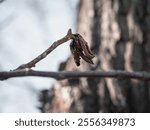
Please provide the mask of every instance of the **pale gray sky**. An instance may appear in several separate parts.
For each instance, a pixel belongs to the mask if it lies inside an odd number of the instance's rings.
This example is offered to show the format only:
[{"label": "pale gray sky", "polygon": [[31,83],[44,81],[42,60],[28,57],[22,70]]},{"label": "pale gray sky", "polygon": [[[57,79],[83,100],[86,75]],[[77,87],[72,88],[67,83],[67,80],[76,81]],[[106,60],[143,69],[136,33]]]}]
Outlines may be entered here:
[{"label": "pale gray sky", "polygon": [[[57,0],[53,1],[47,0],[6,0],[4,3],[0,4],[0,71],[13,69],[24,63],[28,62],[37,56],[51,45],[55,41],[66,35],[69,28],[71,28],[75,33],[76,13],[76,7],[79,0]],[[37,112],[39,111],[34,107],[39,105],[37,98],[38,94],[41,89],[49,88],[53,81],[52,79],[44,78],[32,78],[30,77],[26,78],[11,79],[6,81],[0,82],[0,112]],[[38,64],[34,69],[39,70],[57,71],[58,66],[60,62],[66,60],[70,53],[69,49],[69,45],[65,44],[59,47],[46,58]]]}]

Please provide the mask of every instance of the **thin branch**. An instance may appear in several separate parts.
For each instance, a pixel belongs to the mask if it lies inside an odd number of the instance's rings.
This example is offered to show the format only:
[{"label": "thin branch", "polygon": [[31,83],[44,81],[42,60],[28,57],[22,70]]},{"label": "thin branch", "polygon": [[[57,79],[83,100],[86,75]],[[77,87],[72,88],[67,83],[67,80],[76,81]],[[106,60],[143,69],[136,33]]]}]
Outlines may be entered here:
[{"label": "thin branch", "polygon": [[31,61],[25,64],[20,65],[19,67],[14,70],[14,71],[17,70],[29,68],[29,69],[36,66],[34,65],[43,59],[49,54],[57,47],[62,44],[72,39],[74,39],[74,35],[72,33],[71,29],[69,29],[67,35],[59,40],[58,40],[51,45],[48,49],[41,54]]},{"label": "thin branch", "polygon": [[[90,51],[86,42],[82,37],[81,35],[77,34],[72,34],[71,29],[69,29],[67,35],[59,40],[55,42],[45,51],[40,55],[31,61],[27,63],[20,66],[19,67],[12,71],[8,71],[0,72],[0,80],[5,80],[11,78],[19,77],[32,76],[44,77],[53,78],[57,80],[60,80],[74,78],[79,78],[83,77],[90,78],[107,78],[126,79],[131,79],[146,80],[150,80],[150,73],[144,72],[136,72],[118,71],[112,71],[108,72],[96,71],[78,72],[53,72],[39,71],[35,71],[31,70],[31,68],[36,66],[34,65],[39,62],[39,61],[43,59],[49,54],[57,47],[62,44],[70,40],[73,40],[73,44],[71,47],[75,60],[79,62],[77,65],[78,67],[80,64],[80,57],[82,57],[85,61],[89,63],[93,63],[92,58],[94,58],[93,52],[92,54],[91,49]],[[75,58],[75,54],[78,54],[77,58],[76,56]],[[26,69],[27,68],[29,69]]]},{"label": "thin branch", "polygon": [[14,71],[29,68],[27,69],[32,69],[30,68],[35,67],[36,63],[37,63],[43,59],[49,54],[57,47],[62,44],[70,40],[72,40],[74,45],[70,46],[72,51],[73,56],[74,54],[74,59],[77,66],[81,65],[80,64],[80,57],[87,62],[91,64],[93,64],[92,58],[93,59],[95,57],[91,50],[89,48],[87,43],[80,34],[72,34],[71,28],[70,30],[69,28],[67,35],[59,40],[58,40],[51,45],[48,49],[34,59],[29,62],[25,64],[20,65],[19,67],[14,70]]},{"label": "thin branch", "polygon": [[8,71],[10,72],[4,71],[5,72],[0,72],[0,80],[5,80],[11,78],[21,77],[30,76],[35,76],[42,77],[53,78],[57,80],[61,80],[65,79],[76,78],[86,77],[91,78],[108,78],[125,79],[131,79],[146,80],[150,80],[150,73],[144,72],[135,72],[119,71],[111,71],[107,72],[99,71],[95,71],[79,72],[53,72],[39,71],[27,70],[23,69],[25,70]]}]

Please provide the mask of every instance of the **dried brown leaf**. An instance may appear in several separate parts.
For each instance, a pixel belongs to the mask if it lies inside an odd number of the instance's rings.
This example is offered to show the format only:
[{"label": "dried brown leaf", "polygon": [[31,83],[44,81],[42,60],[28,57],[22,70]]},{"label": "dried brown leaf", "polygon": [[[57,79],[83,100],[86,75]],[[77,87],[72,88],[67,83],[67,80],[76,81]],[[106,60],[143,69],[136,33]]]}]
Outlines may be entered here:
[{"label": "dried brown leaf", "polygon": [[77,66],[81,65],[80,64],[80,57],[88,63],[93,64],[94,64],[92,60],[95,56],[94,55],[90,49],[89,48],[87,43],[80,34],[74,34],[74,38],[70,45],[70,48],[72,53],[74,57],[74,60]]}]

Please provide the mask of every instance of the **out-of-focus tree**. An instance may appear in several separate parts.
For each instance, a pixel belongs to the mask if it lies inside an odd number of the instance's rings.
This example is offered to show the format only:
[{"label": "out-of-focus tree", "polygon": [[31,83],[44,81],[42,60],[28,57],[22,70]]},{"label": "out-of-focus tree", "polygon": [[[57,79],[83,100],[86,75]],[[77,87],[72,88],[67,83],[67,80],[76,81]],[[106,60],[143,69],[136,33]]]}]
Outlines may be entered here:
[{"label": "out-of-focus tree", "polygon": [[0,0],[0,3],[4,2],[4,0]]},{"label": "out-of-focus tree", "polygon": [[[82,61],[80,67],[76,67],[71,56],[68,60],[60,65],[60,70],[75,71],[98,70],[102,70],[106,71],[115,70],[140,71],[150,71],[150,27],[150,0],[81,0],[79,5],[78,20],[78,26],[77,30],[86,40],[91,47],[92,51],[95,53],[96,57],[94,60],[95,65],[90,65]],[[55,83],[53,87],[48,91],[44,99],[45,103],[42,109],[45,112],[150,112],[150,82],[146,81],[115,79],[103,78],[99,78],[89,79],[81,78],[79,79],[72,79],[60,81]]]}]

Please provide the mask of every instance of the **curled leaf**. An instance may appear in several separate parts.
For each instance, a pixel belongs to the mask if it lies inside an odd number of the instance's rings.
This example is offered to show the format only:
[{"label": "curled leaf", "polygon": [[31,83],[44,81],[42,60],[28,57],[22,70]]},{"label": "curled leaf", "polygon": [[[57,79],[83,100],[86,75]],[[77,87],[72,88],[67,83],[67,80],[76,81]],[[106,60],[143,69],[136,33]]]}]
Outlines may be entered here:
[{"label": "curled leaf", "polygon": [[86,56],[90,58],[94,58],[95,56],[94,55],[89,48],[87,43],[79,33],[77,36],[78,37],[78,41],[79,41],[82,49]]},{"label": "curled leaf", "polygon": [[70,45],[70,49],[73,55],[74,59],[75,62],[78,67],[80,64],[80,60],[81,58],[87,62],[87,63],[94,64],[92,60],[95,56],[94,55],[90,49],[89,48],[87,43],[80,34],[74,34],[74,38]]}]

